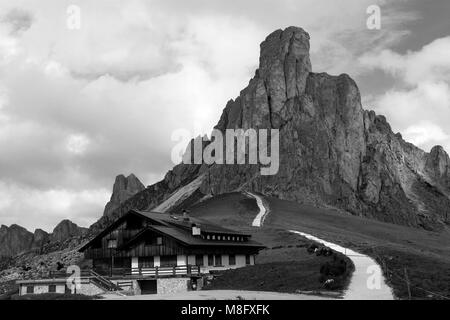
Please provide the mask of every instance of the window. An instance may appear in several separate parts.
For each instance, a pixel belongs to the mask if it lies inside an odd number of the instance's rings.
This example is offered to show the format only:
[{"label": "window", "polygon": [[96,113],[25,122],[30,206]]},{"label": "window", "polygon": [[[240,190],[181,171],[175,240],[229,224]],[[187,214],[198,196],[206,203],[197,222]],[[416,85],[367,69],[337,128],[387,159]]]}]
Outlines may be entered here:
[{"label": "window", "polygon": [[215,240],[215,235],[212,235],[212,240]]},{"label": "window", "polygon": [[49,293],[56,293],[56,285],[49,285],[48,290]]},{"label": "window", "polygon": [[230,254],[229,257],[229,265],[236,265],[236,256],[234,254]]},{"label": "window", "polygon": [[158,245],[162,245],[163,243],[162,237],[157,237],[156,240],[156,244]]},{"label": "window", "polygon": [[215,255],[215,266],[222,266],[222,257],[219,253],[219,255]]},{"label": "window", "polygon": [[113,248],[117,248],[117,240],[115,239],[109,239],[107,243],[107,248],[111,249]]},{"label": "window", "polygon": [[214,256],[210,254],[209,256],[208,254],[208,266],[213,266],[214,264]]},{"label": "window", "polygon": [[139,268],[153,268],[154,266],[154,258],[152,257],[139,257],[138,260],[138,264]]},{"label": "window", "polygon": [[161,267],[176,266],[177,264],[177,256],[175,255],[171,255],[169,256],[161,256],[160,259],[160,263]]},{"label": "window", "polygon": [[34,292],[34,286],[27,286],[26,291],[27,294],[33,294]]},{"label": "window", "polygon": [[195,262],[196,266],[203,266],[204,264],[204,262],[203,255],[199,254],[195,256]]},{"label": "window", "polygon": [[207,240],[210,240],[210,235],[207,235]]},{"label": "window", "polygon": [[246,257],[246,264],[249,265],[250,265],[250,255],[247,254]]}]

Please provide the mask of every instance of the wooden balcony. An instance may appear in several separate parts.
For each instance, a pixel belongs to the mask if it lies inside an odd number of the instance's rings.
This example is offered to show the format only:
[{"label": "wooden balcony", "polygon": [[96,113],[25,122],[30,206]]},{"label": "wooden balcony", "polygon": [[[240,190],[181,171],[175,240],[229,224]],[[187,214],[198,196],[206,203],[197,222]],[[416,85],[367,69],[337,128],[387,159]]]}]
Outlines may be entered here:
[{"label": "wooden balcony", "polygon": [[148,277],[151,278],[172,277],[183,276],[197,276],[201,275],[201,267],[193,265],[182,265],[180,266],[154,267],[146,268],[143,267],[139,268],[123,268],[103,269],[96,268],[94,271],[103,276],[113,278],[134,278],[139,279]]}]

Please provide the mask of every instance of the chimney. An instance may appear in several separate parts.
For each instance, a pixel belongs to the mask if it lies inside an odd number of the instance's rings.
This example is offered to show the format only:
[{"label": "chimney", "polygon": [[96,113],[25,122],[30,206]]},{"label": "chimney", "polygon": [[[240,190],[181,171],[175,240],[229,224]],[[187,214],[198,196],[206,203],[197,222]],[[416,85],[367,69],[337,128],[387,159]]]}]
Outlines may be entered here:
[{"label": "chimney", "polygon": [[195,236],[200,236],[201,234],[201,230],[200,225],[194,224],[192,224],[192,235]]}]

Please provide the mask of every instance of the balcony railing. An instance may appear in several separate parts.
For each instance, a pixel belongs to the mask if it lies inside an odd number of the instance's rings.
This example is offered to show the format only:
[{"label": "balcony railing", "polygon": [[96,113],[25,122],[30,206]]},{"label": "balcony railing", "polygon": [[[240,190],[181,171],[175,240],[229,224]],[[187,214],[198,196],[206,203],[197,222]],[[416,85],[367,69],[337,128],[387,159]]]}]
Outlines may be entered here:
[{"label": "balcony railing", "polygon": [[128,268],[100,269],[95,269],[96,272],[100,274],[105,276],[116,277],[139,277],[166,277],[186,275],[190,276],[194,275],[200,275],[201,271],[200,266],[188,265],[180,265],[182,266],[150,267]]},{"label": "balcony railing", "polygon": [[[151,267],[147,268],[143,267],[135,268],[115,268],[111,269],[103,268],[95,268],[94,270],[97,274],[105,277],[126,278],[158,277],[187,276],[196,276],[201,274],[201,267],[194,265],[180,265],[182,266]],[[58,271],[50,271],[48,276],[51,278],[64,278],[70,276],[63,270]],[[82,270],[80,277],[85,278],[92,277],[91,270]]]}]

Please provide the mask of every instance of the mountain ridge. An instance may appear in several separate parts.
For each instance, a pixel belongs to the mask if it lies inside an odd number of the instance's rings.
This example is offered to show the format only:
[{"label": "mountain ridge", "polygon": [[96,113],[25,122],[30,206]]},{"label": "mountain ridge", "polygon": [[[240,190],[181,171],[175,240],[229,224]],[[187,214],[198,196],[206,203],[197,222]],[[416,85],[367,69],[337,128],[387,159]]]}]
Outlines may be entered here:
[{"label": "mountain ridge", "polygon": [[31,252],[39,253],[43,251],[44,247],[49,245],[52,246],[73,237],[80,237],[87,233],[88,228],[80,227],[66,218],[56,225],[52,232],[50,233],[38,228],[33,232],[31,232],[22,226],[15,224],[9,226],[1,225],[0,230],[0,258],[12,257],[22,253]]}]

